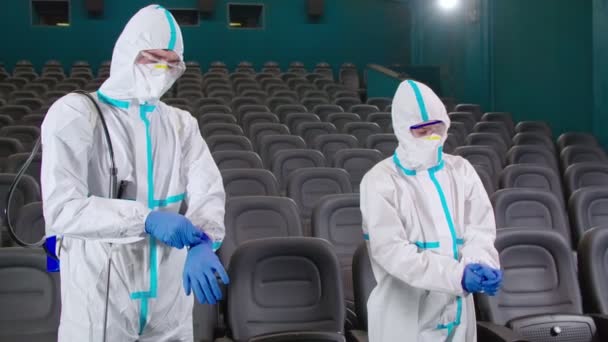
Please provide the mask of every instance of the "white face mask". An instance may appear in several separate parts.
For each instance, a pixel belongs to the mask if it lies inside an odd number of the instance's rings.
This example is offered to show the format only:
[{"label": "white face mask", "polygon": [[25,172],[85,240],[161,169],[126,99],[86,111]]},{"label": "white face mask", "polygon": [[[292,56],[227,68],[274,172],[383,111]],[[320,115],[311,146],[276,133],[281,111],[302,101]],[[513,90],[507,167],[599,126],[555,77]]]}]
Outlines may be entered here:
[{"label": "white face mask", "polygon": [[134,77],[135,83],[135,95],[140,103],[156,103],[168,91],[179,76],[176,76],[177,72],[168,67],[166,64],[159,63],[155,64],[136,64],[135,67]]}]

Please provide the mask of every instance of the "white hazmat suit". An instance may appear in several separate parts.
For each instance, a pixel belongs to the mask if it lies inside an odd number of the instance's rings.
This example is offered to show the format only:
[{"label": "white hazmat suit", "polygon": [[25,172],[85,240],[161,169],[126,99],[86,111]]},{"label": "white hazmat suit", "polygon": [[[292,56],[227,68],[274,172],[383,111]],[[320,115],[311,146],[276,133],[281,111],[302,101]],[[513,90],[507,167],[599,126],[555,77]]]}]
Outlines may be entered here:
[{"label": "white hazmat suit", "polygon": [[[187,112],[166,105],[157,99],[183,74],[183,41],[179,27],[170,13],[162,7],[154,5],[140,10],[129,22],[117,41],[113,55],[110,77],[95,95],[107,123],[114,150],[119,181],[126,183],[123,199],[108,199],[110,160],[101,122],[93,104],[84,95],[70,94],[57,101],[50,109],[42,126],[42,186],[47,235],[63,236],[60,252],[62,304],[59,340],[63,342],[80,341],[96,342],[102,340],[108,260],[112,254],[107,341],[193,341],[192,316],[193,298],[185,295],[182,285],[182,272],[187,252],[170,247],[144,233],[144,225],[147,215],[153,210],[180,212],[214,241],[216,248],[224,238],[224,210],[225,196],[220,174],[200,133],[196,119]],[[182,61],[170,73],[153,78],[141,73],[134,61],[141,50],[166,49],[177,53]]]},{"label": "white hazmat suit", "polygon": [[[364,233],[368,244],[373,271],[377,283],[368,300],[368,329],[370,342],[418,341],[450,341],[467,342],[476,341],[476,324],[473,297],[463,290],[461,283],[465,266],[470,263],[481,263],[499,269],[498,254],[494,247],[495,225],[492,207],[484,188],[473,167],[462,157],[443,154],[442,149],[450,122],[444,105],[427,85],[412,81],[404,81],[395,94],[392,109],[393,127],[400,143],[394,156],[379,163],[364,176],[361,187],[361,207]],[[440,119],[446,125],[441,140],[424,140],[413,136],[410,130],[411,125]]]}]

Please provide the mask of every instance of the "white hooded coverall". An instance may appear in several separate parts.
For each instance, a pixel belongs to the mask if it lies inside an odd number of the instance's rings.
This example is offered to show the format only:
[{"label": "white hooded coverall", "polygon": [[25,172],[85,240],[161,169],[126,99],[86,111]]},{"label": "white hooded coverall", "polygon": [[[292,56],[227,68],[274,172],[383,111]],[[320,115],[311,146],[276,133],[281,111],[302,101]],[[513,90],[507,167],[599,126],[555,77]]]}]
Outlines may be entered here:
[{"label": "white hooded coverall", "polygon": [[138,100],[137,94],[145,93],[145,83],[137,79],[135,61],[140,50],[165,49],[176,51],[182,61],[179,68],[166,78],[164,88],[168,89],[183,73],[183,41],[179,27],[170,13],[162,7],[154,5],[140,10],[129,22],[116,43],[111,66],[111,75],[95,95],[107,123],[114,150],[119,181],[128,182],[123,199],[108,199],[110,159],[99,116],[91,102],[84,95],[70,94],[57,101],[50,109],[42,126],[42,180],[43,204],[48,236],[56,235],[64,237],[60,252],[62,305],[59,341],[97,342],[102,340],[108,258],[112,254],[110,281],[107,341],[193,341],[192,317],[193,297],[187,297],[182,286],[182,273],[187,251],[172,248],[144,233],[144,225],[147,215],[153,210],[180,212],[213,240],[216,249],[224,237],[224,211],[225,197],[221,176],[200,133],[196,119],[186,112],[157,101],[145,102]]},{"label": "white hooded coverall", "polygon": [[[446,341],[469,342],[476,341],[476,324],[473,297],[462,289],[461,282],[465,266],[470,263],[481,263],[499,269],[498,254],[494,247],[495,223],[492,207],[484,188],[473,167],[462,157],[443,154],[442,149],[450,122],[444,106],[438,97],[426,85],[413,81],[404,81],[395,94],[392,109],[393,127],[400,143],[394,156],[379,163],[365,175],[361,185],[361,207],[364,233],[368,244],[373,271],[377,283],[368,300],[368,329],[370,342],[420,341],[429,342]],[[414,138],[410,131],[410,126],[432,120],[442,120],[445,124],[442,140],[430,141]]]}]

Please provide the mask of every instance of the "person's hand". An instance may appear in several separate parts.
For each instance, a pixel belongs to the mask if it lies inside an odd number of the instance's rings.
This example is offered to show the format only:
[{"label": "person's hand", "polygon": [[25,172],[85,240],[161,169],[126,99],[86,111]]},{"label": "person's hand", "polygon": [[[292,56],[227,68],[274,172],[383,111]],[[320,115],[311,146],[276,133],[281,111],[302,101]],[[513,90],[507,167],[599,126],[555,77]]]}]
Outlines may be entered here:
[{"label": "person's hand", "polygon": [[145,223],[145,232],[166,244],[172,247],[180,249],[186,246],[191,246],[199,244],[208,239],[204,232],[197,228],[184,216],[176,213],[159,211],[152,211],[147,217]]},{"label": "person's hand", "polygon": [[229,284],[229,278],[224,268],[219,259],[212,249],[212,245],[209,240],[191,248],[188,253],[183,272],[183,284],[186,295],[190,295],[192,290],[196,297],[201,304],[215,304],[222,299],[222,292],[220,288],[216,274],[217,273],[225,285]]},{"label": "person's hand", "polygon": [[469,293],[475,293],[483,291],[482,284],[482,277],[480,274],[481,268],[482,270],[482,265],[478,264],[469,264],[465,266],[465,267],[461,283],[464,290]]},{"label": "person's hand", "polygon": [[481,265],[481,269],[479,271],[482,277],[482,287],[484,293],[490,296],[495,296],[502,284],[503,275],[501,270],[492,268],[485,265]]}]

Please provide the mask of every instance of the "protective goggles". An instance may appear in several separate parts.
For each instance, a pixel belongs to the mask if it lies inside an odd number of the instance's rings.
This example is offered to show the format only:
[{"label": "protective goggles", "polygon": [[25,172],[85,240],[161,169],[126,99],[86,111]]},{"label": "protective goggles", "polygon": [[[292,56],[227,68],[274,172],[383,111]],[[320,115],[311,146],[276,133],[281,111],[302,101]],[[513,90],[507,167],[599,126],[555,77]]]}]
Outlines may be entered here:
[{"label": "protective goggles", "polygon": [[136,64],[141,64],[150,66],[154,70],[161,72],[179,68],[181,64],[181,61],[179,57],[175,52],[169,51],[165,52],[166,56],[161,57],[153,54],[147,51],[141,51],[138,55],[136,59]]},{"label": "protective goggles", "polygon": [[445,132],[445,125],[442,121],[438,120],[433,120],[435,121],[430,121],[410,126],[410,131],[415,138],[422,138],[432,136],[442,136]]}]

